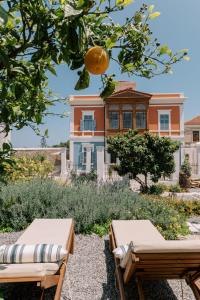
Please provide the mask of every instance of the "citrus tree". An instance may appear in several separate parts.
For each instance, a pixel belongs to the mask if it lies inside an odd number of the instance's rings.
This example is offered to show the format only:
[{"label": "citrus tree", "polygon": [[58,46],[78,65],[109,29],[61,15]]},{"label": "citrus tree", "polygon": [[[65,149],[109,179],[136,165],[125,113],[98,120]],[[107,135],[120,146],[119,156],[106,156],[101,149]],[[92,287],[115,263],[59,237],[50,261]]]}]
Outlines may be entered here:
[{"label": "citrus tree", "polygon": [[[166,137],[160,137],[156,135],[151,134],[147,132],[142,135],[136,131],[132,130],[123,135],[118,135],[114,137],[109,137],[107,141],[108,148],[108,152],[114,156],[119,158],[119,164],[115,166],[115,170],[118,172],[120,176],[127,175],[131,178],[136,180],[141,186],[141,191],[148,191],[148,183],[147,181],[148,175],[155,184],[162,177],[160,176],[168,177],[175,171],[175,167],[174,154],[179,148],[180,144],[178,142]],[[144,180],[139,176],[143,174]]]},{"label": "citrus tree", "polygon": [[[54,102],[48,89],[48,83],[47,70],[56,75],[56,65],[64,63],[72,70],[77,70],[77,82],[75,89],[80,90],[88,87],[90,82],[90,74],[85,66],[84,59],[89,49],[97,46],[106,50],[108,59],[113,60],[118,64],[122,72],[149,78],[156,75],[170,72],[172,65],[183,58],[188,59],[187,50],[182,50],[175,53],[166,45],[161,45],[157,39],[153,37],[150,27],[150,22],[161,14],[154,10],[154,6],[144,5],[130,17],[124,19],[121,24],[115,22],[112,18],[113,14],[120,13],[132,0],[36,0],[32,1],[18,0],[2,0],[0,4],[0,94],[0,123],[4,123],[6,133],[13,127],[20,129],[27,126],[39,125],[48,109]],[[108,68],[108,74],[102,74],[103,89],[101,94],[103,98],[111,94],[115,87],[112,74]]]}]

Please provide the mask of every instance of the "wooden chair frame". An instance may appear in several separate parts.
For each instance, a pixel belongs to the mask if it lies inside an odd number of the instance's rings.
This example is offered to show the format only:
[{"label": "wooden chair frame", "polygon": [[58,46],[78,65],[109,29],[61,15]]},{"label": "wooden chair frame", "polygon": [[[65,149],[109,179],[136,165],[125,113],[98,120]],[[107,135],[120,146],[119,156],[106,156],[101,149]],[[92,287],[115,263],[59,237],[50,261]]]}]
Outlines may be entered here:
[{"label": "wooden chair frame", "polygon": [[[200,253],[191,253],[159,253],[161,254],[153,253],[144,253],[146,254],[138,253],[139,254],[130,253],[129,259],[125,269],[120,268],[120,260],[114,256],[115,268],[115,272],[117,283],[117,287],[119,288],[120,298],[122,300],[126,300],[125,286],[131,279],[134,275],[137,283],[138,292],[140,300],[145,300],[144,292],[142,286],[142,280],[146,279],[150,280],[169,279],[185,279],[187,283],[191,288],[197,300],[200,300]],[[113,230],[111,224],[110,229],[109,237],[110,243],[110,249],[111,251],[117,247]]]},{"label": "wooden chair frame", "polygon": [[44,299],[44,290],[57,285],[54,300],[60,300],[61,293],[66,269],[67,262],[69,257],[69,254],[73,254],[74,248],[74,224],[72,224],[70,231],[69,238],[66,244],[67,256],[63,261],[58,271],[53,275],[40,276],[32,277],[20,277],[14,278],[16,277],[10,278],[0,278],[0,283],[8,283],[29,282],[36,282],[38,286],[42,287],[41,288],[41,295],[40,300]]}]

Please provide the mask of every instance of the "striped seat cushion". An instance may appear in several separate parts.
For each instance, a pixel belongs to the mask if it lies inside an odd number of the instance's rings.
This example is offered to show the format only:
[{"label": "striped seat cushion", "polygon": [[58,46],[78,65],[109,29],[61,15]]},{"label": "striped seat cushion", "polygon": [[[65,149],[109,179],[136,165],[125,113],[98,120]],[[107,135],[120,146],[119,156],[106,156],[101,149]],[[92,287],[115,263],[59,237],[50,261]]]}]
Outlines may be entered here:
[{"label": "striped seat cushion", "polygon": [[67,252],[61,245],[49,244],[37,244],[33,245],[23,244],[13,244],[9,245],[4,245],[0,246],[0,263],[10,264],[19,263],[51,263],[57,262],[65,258],[67,254]]}]

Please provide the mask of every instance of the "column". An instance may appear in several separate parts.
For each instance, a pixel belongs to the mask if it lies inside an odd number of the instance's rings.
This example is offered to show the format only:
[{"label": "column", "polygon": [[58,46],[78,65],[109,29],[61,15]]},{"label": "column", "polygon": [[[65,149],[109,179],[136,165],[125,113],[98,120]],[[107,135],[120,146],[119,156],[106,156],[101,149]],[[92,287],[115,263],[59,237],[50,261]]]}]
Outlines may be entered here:
[{"label": "column", "polygon": [[97,174],[98,180],[103,180],[104,178],[105,169],[104,166],[105,166],[104,163],[104,146],[98,146],[96,147],[97,151]]},{"label": "column", "polygon": [[180,149],[174,153],[175,168],[175,172],[173,173],[172,178],[173,180],[177,180],[179,179],[180,165],[181,164],[180,159],[180,153],[181,149]]},{"label": "column", "polygon": [[92,146],[91,144],[87,144],[83,146],[86,148],[86,173],[90,173],[91,171],[91,160],[92,156],[91,158],[92,152]]},{"label": "column", "polygon": [[197,146],[197,165],[198,167],[197,168],[197,173],[199,178],[200,174],[200,143],[198,143]]},{"label": "column", "polygon": [[67,174],[66,163],[66,148],[64,148],[61,152],[61,176],[65,176]]}]

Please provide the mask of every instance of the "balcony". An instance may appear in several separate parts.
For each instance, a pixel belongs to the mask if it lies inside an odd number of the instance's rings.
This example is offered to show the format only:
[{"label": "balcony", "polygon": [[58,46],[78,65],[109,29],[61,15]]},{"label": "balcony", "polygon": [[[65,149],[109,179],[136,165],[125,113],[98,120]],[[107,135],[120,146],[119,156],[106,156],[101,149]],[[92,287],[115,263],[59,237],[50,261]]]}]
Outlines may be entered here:
[{"label": "balcony", "polygon": [[96,120],[81,120],[80,125],[80,131],[96,131]]}]

